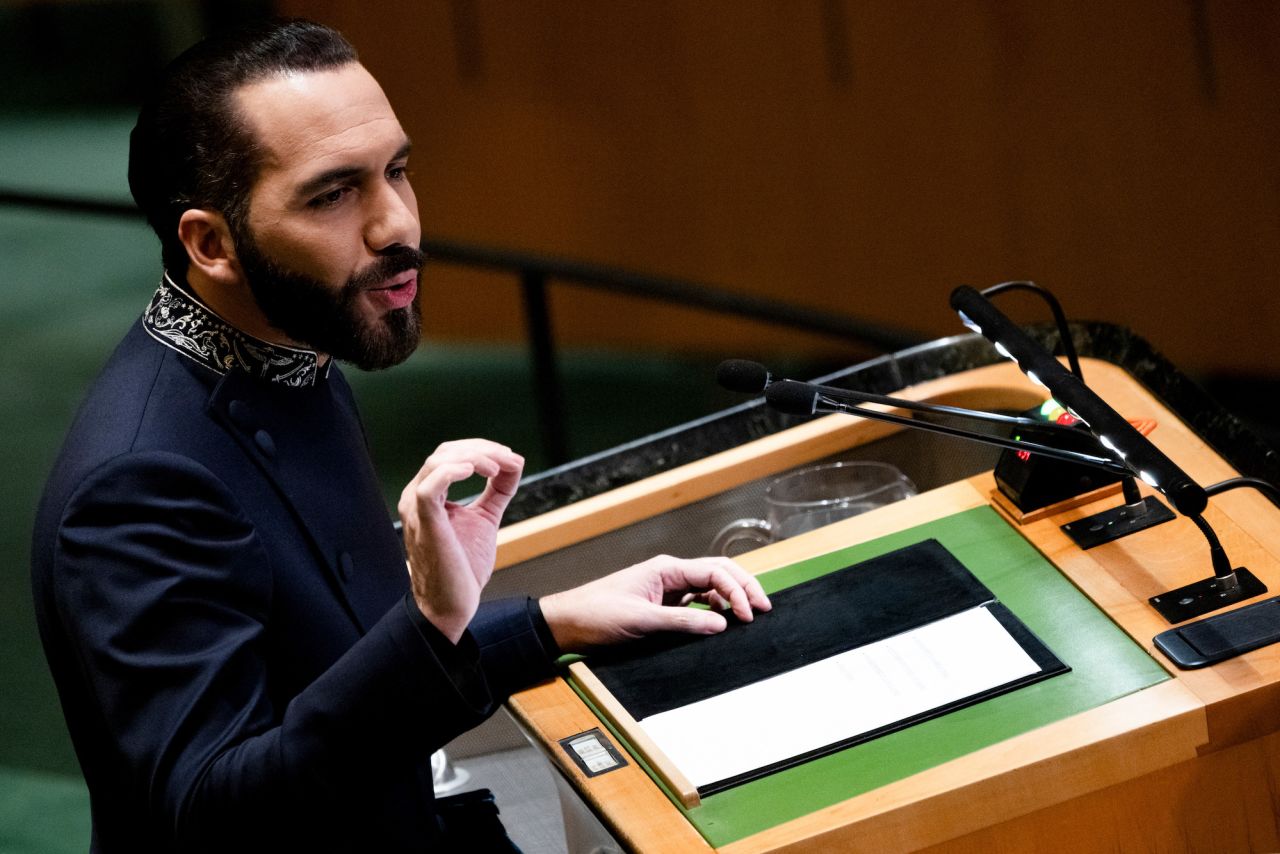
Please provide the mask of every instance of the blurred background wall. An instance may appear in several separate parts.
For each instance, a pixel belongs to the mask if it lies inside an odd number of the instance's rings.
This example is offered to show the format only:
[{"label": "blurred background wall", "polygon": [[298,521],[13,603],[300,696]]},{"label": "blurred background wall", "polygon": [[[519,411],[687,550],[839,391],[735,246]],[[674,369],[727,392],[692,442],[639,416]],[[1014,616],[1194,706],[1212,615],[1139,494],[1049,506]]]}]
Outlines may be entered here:
[{"label": "blurred background wall", "polygon": [[[1029,277],[1057,291],[1071,315],[1126,324],[1148,337],[1184,368],[1202,373],[1270,373],[1280,362],[1280,160],[1280,6],[1274,3],[1149,0],[1076,2],[784,0],[485,2],[481,0],[363,3],[352,0],[279,0],[281,10],[325,20],[346,32],[385,87],[415,142],[414,165],[425,227],[442,236],[530,249],[717,283],[942,336],[958,330],[945,298],[951,287]],[[628,306],[628,324],[601,322],[617,306],[565,291],[555,305],[557,327],[572,340],[622,346],[758,350],[824,346],[729,322],[682,323],[668,312]],[[512,302],[478,313],[470,297],[484,285],[460,279],[433,303],[435,324],[460,334],[501,336],[514,327]]]},{"label": "blurred background wall", "polygon": [[[414,141],[414,177],[426,235],[708,283],[745,296],[764,296],[933,338],[962,331],[945,301],[952,286],[1030,278],[1056,291],[1070,316],[1129,325],[1275,441],[1277,425],[1266,401],[1280,388],[1280,164],[1280,5],[1268,0],[858,2],[854,0],[522,0],[277,0],[146,2],[139,0],[0,0],[0,189],[128,203],[124,172],[128,133],[145,83],[172,56],[202,35],[269,12],[313,17],[346,32],[385,87]],[[85,850],[86,801],[30,615],[27,569],[31,519],[43,480],[81,393],[158,281],[158,244],[139,220],[0,203],[0,411],[7,482],[0,500],[0,851]],[[559,283],[550,286],[550,320],[561,349],[570,455],[584,455],[737,402],[712,388],[715,362],[736,355],[819,370],[873,355],[865,344]],[[528,451],[532,471],[552,462],[540,452],[521,298],[512,275],[437,263],[427,272],[424,348],[403,368],[354,378],[389,495],[438,440],[485,434]],[[1001,304],[1020,320],[1047,320],[1043,307],[1011,298]]]}]

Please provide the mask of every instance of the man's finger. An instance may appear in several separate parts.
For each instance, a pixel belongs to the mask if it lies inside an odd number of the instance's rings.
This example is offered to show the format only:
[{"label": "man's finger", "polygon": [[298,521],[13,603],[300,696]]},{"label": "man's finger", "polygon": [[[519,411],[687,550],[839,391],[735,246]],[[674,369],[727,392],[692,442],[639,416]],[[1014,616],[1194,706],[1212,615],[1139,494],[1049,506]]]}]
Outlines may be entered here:
[{"label": "man's finger", "polygon": [[441,443],[432,454],[443,457],[469,456],[477,453],[491,455],[499,455],[512,453],[511,449],[505,445],[491,440],[480,438],[468,438],[470,439],[453,440]]},{"label": "man's finger", "polygon": [[767,611],[771,606],[758,582],[735,563],[725,558],[702,558],[689,560],[674,560],[663,574],[664,587],[669,591],[684,589],[692,589],[715,592],[728,603],[737,617],[746,622],[754,620],[753,605]]},{"label": "man's finger", "polygon": [[414,491],[417,509],[421,512],[433,513],[437,508],[442,507],[450,485],[466,479],[476,473],[476,467],[474,463],[466,461],[459,461],[438,465],[418,483]]},{"label": "man's finger", "polygon": [[720,558],[726,562],[727,569],[738,581],[742,586],[752,607],[761,611],[771,610],[772,604],[756,576],[731,559]]},{"label": "man's finger", "polygon": [[[765,611],[770,610],[772,606],[758,579],[739,564],[731,559],[722,557],[704,559],[716,564],[731,577],[735,589],[740,588],[750,606],[756,610]],[[718,586],[713,589],[720,590]]]},{"label": "man's finger", "polygon": [[504,445],[484,439],[469,439],[443,443],[428,456],[411,482],[412,487],[424,479],[439,467],[460,462],[470,462],[476,465],[476,473],[486,477],[492,477],[501,472],[523,467],[523,458]]},{"label": "man's finger", "polygon": [[482,493],[471,505],[475,509],[488,514],[496,519],[500,519],[508,505],[516,493],[523,469],[524,459],[519,454],[510,453],[498,461],[500,469],[489,478]]},{"label": "man's finger", "polygon": [[650,605],[646,612],[644,621],[637,627],[645,634],[662,631],[671,631],[684,633],[709,635],[721,632],[727,627],[727,621],[722,614],[709,610],[679,606]]},{"label": "man's finger", "polygon": [[499,443],[481,439],[468,439],[441,444],[427,459],[425,466],[433,466],[462,461],[478,462],[483,460],[492,461],[491,471],[482,472],[489,477],[500,469],[508,470],[515,465],[523,466],[523,459],[508,447]]}]

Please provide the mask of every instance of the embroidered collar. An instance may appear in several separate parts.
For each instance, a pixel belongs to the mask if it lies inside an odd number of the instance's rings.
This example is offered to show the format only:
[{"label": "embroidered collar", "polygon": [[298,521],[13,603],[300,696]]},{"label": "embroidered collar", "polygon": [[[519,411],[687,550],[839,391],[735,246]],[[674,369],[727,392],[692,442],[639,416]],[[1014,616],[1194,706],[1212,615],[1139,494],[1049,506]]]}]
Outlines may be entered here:
[{"label": "embroidered collar", "polygon": [[321,373],[316,352],[264,342],[233,327],[176,284],[166,273],[143,315],[143,324],[148,333],[170,348],[220,374],[240,370],[267,381],[291,387],[313,386],[318,376],[327,376],[329,361]]}]

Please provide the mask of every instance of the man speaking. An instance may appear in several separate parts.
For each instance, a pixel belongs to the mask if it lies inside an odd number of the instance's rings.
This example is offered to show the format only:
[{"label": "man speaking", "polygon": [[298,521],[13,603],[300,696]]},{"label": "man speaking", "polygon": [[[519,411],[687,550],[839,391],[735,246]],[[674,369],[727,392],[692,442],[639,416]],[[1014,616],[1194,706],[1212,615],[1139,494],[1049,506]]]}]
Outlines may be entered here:
[{"label": "man speaking", "polygon": [[[493,568],[497,527],[521,475],[522,457],[481,438],[442,444],[427,459],[400,497],[401,538],[383,504],[352,394],[335,360],[369,370],[391,367],[411,355],[419,340],[420,225],[408,171],[410,143],[382,91],[341,35],[312,22],[270,22],[192,47],[166,69],[131,137],[129,180],[134,197],[160,238],[164,270],[156,291],[88,393],[46,487],[33,536],[33,589],[42,638],[91,796],[95,852],[294,850],[363,851],[481,850],[509,843],[496,820],[434,802],[429,756],[484,719],[513,691],[552,675],[555,656],[662,630],[714,633],[724,628],[723,607],[745,620],[770,604],[755,579],[728,560],[659,557],[553,597],[478,604]],[[465,507],[447,501],[449,485],[475,475],[487,481],[479,498]],[[690,597],[712,605],[710,610],[680,607]]]}]

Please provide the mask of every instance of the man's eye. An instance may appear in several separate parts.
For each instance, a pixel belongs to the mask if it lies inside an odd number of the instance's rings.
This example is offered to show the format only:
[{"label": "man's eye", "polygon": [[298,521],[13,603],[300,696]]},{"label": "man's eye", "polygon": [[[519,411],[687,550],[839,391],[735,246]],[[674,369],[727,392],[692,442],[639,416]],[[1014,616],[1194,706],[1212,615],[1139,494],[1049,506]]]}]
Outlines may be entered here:
[{"label": "man's eye", "polygon": [[395,182],[407,180],[410,174],[407,166],[402,165],[391,167],[387,170],[387,176],[388,180]]},{"label": "man's eye", "polygon": [[314,198],[308,203],[310,207],[317,208],[326,208],[333,207],[340,203],[348,191],[348,188],[343,187],[333,189]]}]

